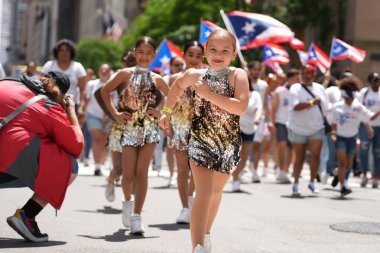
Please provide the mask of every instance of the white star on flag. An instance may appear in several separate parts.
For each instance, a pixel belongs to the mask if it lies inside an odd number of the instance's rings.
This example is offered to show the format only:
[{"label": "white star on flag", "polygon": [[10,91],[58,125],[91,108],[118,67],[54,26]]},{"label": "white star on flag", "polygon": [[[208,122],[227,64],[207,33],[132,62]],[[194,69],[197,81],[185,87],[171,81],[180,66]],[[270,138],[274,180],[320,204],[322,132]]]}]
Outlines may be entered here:
[{"label": "white star on flag", "polygon": [[338,54],[339,53],[343,51],[343,48],[339,46],[334,49],[334,53]]},{"label": "white star on flag", "polygon": [[268,56],[272,56],[273,55],[272,51],[268,50],[266,52],[267,57]]},{"label": "white star on flag", "polygon": [[206,31],[205,34],[206,38],[212,33],[210,31]]},{"label": "white star on flag", "polygon": [[257,25],[255,23],[247,22],[246,21],[244,27],[240,28],[247,34],[251,32],[254,32],[255,30],[255,28],[253,28]]},{"label": "white star on flag", "polygon": [[170,58],[166,55],[164,55],[160,60],[160,63],[161,61],[162,65],[166,65],[169,64],[170,60]]}]

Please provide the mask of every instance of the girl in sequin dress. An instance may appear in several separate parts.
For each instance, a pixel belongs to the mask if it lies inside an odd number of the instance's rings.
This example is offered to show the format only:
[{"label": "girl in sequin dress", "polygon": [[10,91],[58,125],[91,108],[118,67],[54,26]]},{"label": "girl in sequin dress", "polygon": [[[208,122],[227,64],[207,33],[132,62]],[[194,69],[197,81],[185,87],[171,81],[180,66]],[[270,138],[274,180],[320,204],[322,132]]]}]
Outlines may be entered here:
[{"label": "girl in sequin dress", "polygon": [[[140,216],[147,192],[148,171],[151,158],[155,148],[155,144],[159,141],[158,120],[160,113],[155,108],[160,101],[161,91],[166,95],[169,88],[161,76],[150,71],[149,67],[155,56],[156,47],[154,41],[148,37],[141,37],[136,43],[134,51],[134,55],[136,59],[136,67],[121,69],[104,87],[101,91],[102,97],[106,106],[114,119],[125,124],[120,141],[122,147],[122,186],[125,199],[123,203],[123,211],[122,216],[124,225],[131,228],[131,234],[141,234],[145,232]],[[119,99],[119,109],[115,108],[111,101],[111,97],[110,93],[118,87],[122,82],[126,82],[126,86],[121,93]],[[134,185],[135,193],[135,202],[132,196],[132,184]]]},{"label": "girl in sequin dress", "polygon": [[[193,91],[189,86],[182,94],[179,100],[176,104],[172,113],[171,118],[172,135],[168,137],[168,144],[175,149],[175,154],[178,174],[177,177],[177,181],[178,189],[182,206],[182,210],[176,220],[177,223],[189,223],[190,216],[189,201],[191,201],[194,189],[189,189],[189,173],[188,144],[190,126],[194,110],[193,99]],[[183,58],[184,58],[186,65],[186,70],[192,68],[199,69],[203,61],[203,47],[196,41],[192,41],[185,45]],[[179,73],[171,76],[169,80],[169,86],[172,86],[175,80],[182,76],[184,73]],[[190,180],[193,181],[191,176]]]},{"label": "girl in sequin dress", "polygon": [[191,211],[190,224],[191,239],[194,252],[210,252],[211,248],[210,239],[210,231],[220,203],[223,189],[239,160],[239,154],[241,143],[239,124],[239,115],[243,114],[247,108],[249,92],[247,75],[243,69],[229,68],[229,64],[236,56],[236,39],[232,34],[220,28],[211,33],[206,44],[205,55],[210,66],[207,70],[190,69],[175,81],[169,93],[167,102],[160,120],[160,125],[164,130],[170,127],[171,110],[185,89],[190,86],[194,91],[194,114],[191,125],[188,152],[191,168],[195,183],[196,195]]}]

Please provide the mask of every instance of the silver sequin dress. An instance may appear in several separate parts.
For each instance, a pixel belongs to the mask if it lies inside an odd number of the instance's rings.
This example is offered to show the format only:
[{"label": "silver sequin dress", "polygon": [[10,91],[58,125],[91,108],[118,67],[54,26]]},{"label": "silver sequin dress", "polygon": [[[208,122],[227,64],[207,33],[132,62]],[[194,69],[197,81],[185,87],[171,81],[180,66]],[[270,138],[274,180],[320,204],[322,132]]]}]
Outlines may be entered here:
[{"label": "silver sequin dress", "polygon": [[[232,173],[236,168],[240,158],[239,154],[241,146],[241,142],[239,120],[239,116],[228,112],[222,109],[208,101],[196,95],[194,97],[194,104],[195,110],[190,131],[189,147],[188,152],[189,158],[194,161],[197,165],[205,167],[209,169],[228,174]],[[215,71],[209,68],[203,78],[208,84],[212,91],[227,97],[234,97],[234,91],[228,80],[229,69],[225,69],[220,71]]]},{"label": "silver sequin dress", "polygon": [[171,116],[171,125],[173,129],[173,135],[168,138],[168,143],[169,147],[175,148],[177,150],[187,150],[188,148],[189,133],[191,125],[191,121],[194,109],[193,102],[193,98],[192,100],[193,94],[192,90],[189,86],[184,92],[179,101],[176,105]]},{"label": "silver sequin dress", "polygon": [[158,120],[148,115],[147,110],[148,106],[155,107],[156,99],[157,89],[150,74],[150,70],[147,68],[135,67],[132,75],[128,83],[121,93],[119,100],[119,111],[126,111],[132,114],[132,119],[125,124],[120,140],[121,146],[128,146],[139,147],[149,143],[158,143],[160,138],[159,133]]}]

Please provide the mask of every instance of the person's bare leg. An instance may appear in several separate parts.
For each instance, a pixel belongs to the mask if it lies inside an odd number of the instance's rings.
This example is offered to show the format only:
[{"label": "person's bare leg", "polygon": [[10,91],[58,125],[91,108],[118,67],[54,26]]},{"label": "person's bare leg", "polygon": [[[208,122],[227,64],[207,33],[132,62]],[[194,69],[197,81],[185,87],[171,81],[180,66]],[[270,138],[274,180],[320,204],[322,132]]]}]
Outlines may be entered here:
[{"label": "person's bare leg", "polygon": [[253,166],[254,170],[256,170],[257,171],[259,163],[261,156],[261,143],[259,142],[253,142]]},{"label": "person's bare leg", "polygon": [[298,184],[300,175],[301,173],[305,157],[306,145],[307,144],[292,143],[295,155],[294,170],[294,183]]},{"label": "person's bare leg", "polygon": [[177,166],[177,182],[178,190],[183,208],[189,208],[188,200],[189,182],[189,174],[188,159],[187,150],[182,151],[178,150],[175,151],[175,155]]},{"label": "person's bare leg", "polygon": [[190,159],[190,164],[194,179],[196,192],[195,199],[191,210],[190,221],[190,230],[193,250],[197,244],[204,245],[204,235],[205,235],[209,218],[209,214],[213,197],[214,181],[214,174],[215,172],[211,170],[204,167],[198,166]]},{"label": "person's bare leg", "polygon": [[38,195],[34,193],[32,196],[32,199],[36,202],[43,208],[47,205],[48,202],[43,199]]},{"label": "person's bare leg", "polygon": [[311,172],[310,176],[310,180],[312,183],[315,179],[318,172],[319,167],[320,163],[320,154],[322,146],[322,140],[309,140],[308,142],[308,146],[310,151],[311,161],[310,168]]},{"label": "person's bare leg", "polygon": [[253,145],[251,141],[250,143],[243,143],[240,153],[240,157],[241,157],[236,170],[235,170],[232,175],[234,181],[239,181],[239,175],[241,171],[245,168],[246,164],[246,162],[251,151],[252,145]]},{"label": "person's bare leg", "polygon": [[285,158],[284,165],[284,172],[288,173],[289,172],[289,168],[292,163],[293,159],[293,149],[286,144]]},{"label": "person's bare leg", "polygon": [[122,153],[118,152],[111,151],[111,155],[112,161],[113,166],[107,179],[108,182],[114,184],[115,181],[121,176],[122,172]]},{"label": "person's bare leg", "polygon": [[141,214],[142,209],[144,204],[147,192],[148,186],[148,174],[150,162],[154,152],[156,144],[146,144],[139,148],[137,162],[137,166],[134,184],[135,188],[135,203],[134,214]]},{"label": "person's bare leg", "polygon": [[[135,177],[137,165],[138,149],[139,148],[128,146],[124,147],[123,146],[122,161],[122,179],[121,184],[124,195],[124,197],[126,201],[130,201],[131,199]],[[149,160],[150,163],[150,159],[146,159]]]},{"label": "person's bare leg", "polygon": [[166,153],[167,161],[169,169],[170,177],[173,177],[174,173],[175,160],[174,157],[174,148],[172,148],[166,147]]}]

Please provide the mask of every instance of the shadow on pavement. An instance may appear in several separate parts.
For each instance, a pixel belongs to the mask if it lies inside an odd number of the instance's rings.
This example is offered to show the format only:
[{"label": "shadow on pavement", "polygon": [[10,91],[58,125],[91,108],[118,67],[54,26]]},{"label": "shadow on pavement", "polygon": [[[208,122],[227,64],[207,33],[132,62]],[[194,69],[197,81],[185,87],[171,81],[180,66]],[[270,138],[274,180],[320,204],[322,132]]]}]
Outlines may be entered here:
[{"label": "shadow on pavement", "polygon": [[110,242],[124,242],[130,240],[140,239],[155,238],[159,238],[159,236],[151,236],[137,235],[133,235],[129,234],[129,230],[125,229],[120,229],[111,235],[100,236],[86,235],[78,235],[78,236],[86,238],[100,240],[104,240]]},{"label": "shadow on pavement", "polygon": [[169,224],[159,224],[147,225],[150,227],[159,228],[157,229],[168,231],[176,231],[184,229],[189,229],[189,224],[182,224],[173,223]]},{"label": "shadow on pavement", "polygon": [[9,248],[32,248],[47,247],[63,245],[67,243],[68,242],[58,241],[51,241],[40,243],[29,242],[24,240],[25,239],[20,239],[6,238],[0,237],[0,249]]},{"label": "shadow on pavement", "polygon": [[116,209],[110,206],[104,206],[103,209],[89,210],[77,210],[78,212],[95,213],[112,214],[121,214],[122,212],[122,210],[120,209]]},{"label": "shadow on pavement", "polygon": [[316,195],[302,195],[298,196],[288,195],[281,195],[282,198],[298,199],[314,198],[318,198],[320,196]]},{"label": "shadow on pavement", "polygon": [[252,193],[244,190],[239,189],[241,190],[235,191],[223,191],[223,193],[232,194],[243,194],[252,195]]}]

